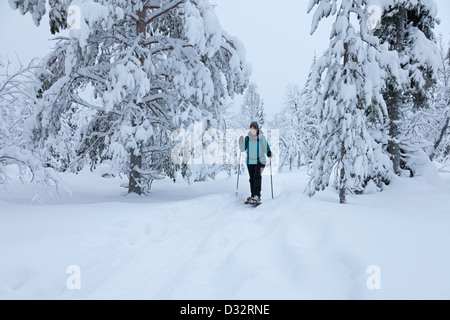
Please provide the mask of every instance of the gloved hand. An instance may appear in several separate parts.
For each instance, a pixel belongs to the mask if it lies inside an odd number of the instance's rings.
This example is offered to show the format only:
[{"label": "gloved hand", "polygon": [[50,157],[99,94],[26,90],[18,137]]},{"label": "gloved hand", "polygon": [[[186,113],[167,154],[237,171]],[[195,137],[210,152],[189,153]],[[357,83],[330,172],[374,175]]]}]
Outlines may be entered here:
[{"label": "gloved hand", "polygon": [[270,150],[267,152],[267,155],[270,159],[272,156],[272,152]]},{"label": "gloved hand", "polygon": [[239,140],[239,144],[241,145],[244,144],[244,138],[242,135]]}]

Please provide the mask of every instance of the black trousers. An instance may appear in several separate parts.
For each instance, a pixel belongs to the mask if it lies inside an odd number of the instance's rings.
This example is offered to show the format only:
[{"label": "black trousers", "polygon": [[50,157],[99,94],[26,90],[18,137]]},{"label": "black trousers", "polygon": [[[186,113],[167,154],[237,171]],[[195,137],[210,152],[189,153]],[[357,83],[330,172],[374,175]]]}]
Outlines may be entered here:
[{"label": "black trousers", "polygon": [[259,163],[256,165],[247,165],[250,178],[249,183],[250,181],[251,195],[252,197],[257,196],[261,197],[262,179],[262,174],[264,170],[265,166],[265,165]]}]

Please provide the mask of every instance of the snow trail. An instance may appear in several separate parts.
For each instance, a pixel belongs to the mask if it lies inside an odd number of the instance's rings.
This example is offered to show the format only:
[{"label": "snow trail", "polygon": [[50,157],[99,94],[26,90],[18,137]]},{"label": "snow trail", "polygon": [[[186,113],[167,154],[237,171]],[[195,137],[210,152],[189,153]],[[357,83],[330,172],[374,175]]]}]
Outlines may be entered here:
[{"label": "snow trail", "polygon": [[[74,193],[73,198],[49,199],[46,206],[29,205],[27,186],[13,185],[9,194],[0,193],[0,253],[6,263],[0,264],[0,299],[26,298],[49,299],[309,299],[421,298],[449,297],[450,241],[447,229],[450,219],[448,214],[450,183],[450,175],[443,175],[443,185],[436,187],[418,179],[399,179],[384,193],[350,198],[347,206],[337,205],[335,192],[327,191],[310,200],[300,192],[307,182],[306,171],[275,175],[275,200],[269,199],[270,185],[266,176],[263,185],[264,204],[256,209],[242,204],[248,186],[243,182],[238,199],[234,195],[235,178],[220,178],[215,181],[191,185],[162,182],[156,185],[152,196],[142,198],[123,196],[117,179],[102,179],[86,172],[76,176],[64,176]],[[379,265],[383,273],[383,290],[368,291],[366,270],[371,265]],[[68,265],[78,265],[81,270],[81,290],[67,290]]]}]

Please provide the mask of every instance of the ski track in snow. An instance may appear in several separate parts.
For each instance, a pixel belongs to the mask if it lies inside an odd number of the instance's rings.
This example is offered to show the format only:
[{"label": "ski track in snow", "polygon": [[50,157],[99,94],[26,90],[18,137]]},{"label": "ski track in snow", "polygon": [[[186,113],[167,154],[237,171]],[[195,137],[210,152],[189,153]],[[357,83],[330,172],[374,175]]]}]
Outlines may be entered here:
[{"label": "ski track in snow", "polygon": [[[143,198],[124,196],[118,179],[103,179],[88,173],[64,176],[75,194],[72,198],[49,198],[46,206],[30,205],[31,192],[27,186],[13,184],[8,193],[0,192],[0,252],[3,262],[0,266],[0,299],[53,299],[312,299],[419,298],[450,297],[448,270],[450,266],[448,226],[450,175],[444,176],[444,187],[436,188],[417,179],[396,181],[385,193],[351,198],[347,206],[337,205],[337,195],[329,190],[310,200],[301,193],[308,180],[305,171],[275,176],[276,199],[271,201],[269,179],[264,181],[265,204],[255,209],[240,202],[246,197],[247,181],[243,180],[238,199],[232,192],[235,181],[232,177],[190,186],[165,182],[155,185],[154,195]],[[366,288],[367,267],[372,264],[380,265],[383,271],[383,291],[371,291]],[[66,285],[68,265],[78,265],[81,269],[81,290],[67,290]]]}]

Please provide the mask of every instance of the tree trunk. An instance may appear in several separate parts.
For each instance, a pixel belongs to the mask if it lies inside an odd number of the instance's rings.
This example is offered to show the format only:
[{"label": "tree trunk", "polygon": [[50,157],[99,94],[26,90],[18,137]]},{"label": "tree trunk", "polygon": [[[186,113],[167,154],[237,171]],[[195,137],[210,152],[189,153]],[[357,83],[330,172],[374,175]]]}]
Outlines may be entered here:
[{"label": "tree trunk", "polygon": [[340,171],[340,175],[339,192],[340,204],[346,204],[346,184],[347,182],[345,176],[346,175],[344,162],[343,161],[344,158],[346,153],[345,147],[345,143],[346,142],[342,141],[341,148],[341,159],[342,167]]},{"label": "tree trunk", "polygon": [[[345,165],[344,159],[346,154],[345,141],[343,141],[345,140],[341,141],[340,162],[342,166],[340,171],[339,192],[340,204],[345,204],[346,202],[346,186],[347,182],[345,176],[346,176]],[[344,43],[344,48],[345,52],[344,57],[344,64],[343,68],[344,68],[343,75],[345,78],[343,83],[347,83],[347,81],[346,77],[349,76],[347,73],[346,67],[349,61],[349,48],[348,43]]]},{"label": "tree trunk", "polygon": [[142,156],[141,154],[137,155],[135,154],[136,150],[135,149],[131,149],[130,154],[130,164],[129,185],[129,193],[134,193],[139,195],[143,195],[143,190],[142,186],[140,182],[141,178],[141,173],[140,175],[139,169],[142,168]]},{"label": "tree trunk", "polygon": [[[140,170],[142,167],[142,143],[138,143],[138,150],[134,149],[134,148],[130,150],[130,162],[129,185],[128,190],[129,194],[134,193],[139,195],[143,195],[143,187],[140,182],[142,177]],[[138,37],[145,37],[146,31],[146,26],[145,20],[147,9],[144,5],[142,10],[137,12],[138,20],[136,24],[136,32]],[[134,114],[132,117],[132,126],[135,127],[138,125],[138,120]],[[145,62],[145,57],[141,56],[139,59],[142,67]],[[142,0],[143,4],[145,4],[146,0]]]},{"label": "tree trunk", "polygon": [[[400,138],[399,121],[401,120],[402,106],[402,92],[397,87],[397,86],[392,79],[392,83],[386,87],[389,87],[385,96],[385,100],[387,103],[387,108],[389,119],[389,137],[390,137],[387,150],[391,157],[394,173],[401,176],[401,161]],[[407,18],[405,15],[405,10],[402,10],[402,13],[397,16],[395,21],[396,41],[394,50],[400,54],[404,52],[404,32],[405,34],[404,24]]]},{"label": "tree trunk", "polygon": [[401,173],[401,155],[399,141],[399,131],[398,124],[400,120],[400,110],[402,103],[401,92],[391,87],[387,101],[388,105],[387,108],[390,121],[389,124],[389,137],[390,137],[387,150],[391,156],[393,167],[395,174],[400,175]]}]

